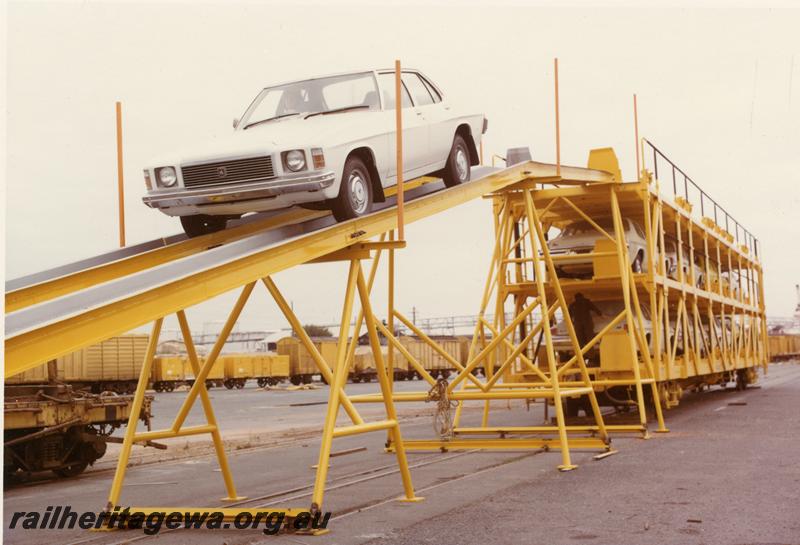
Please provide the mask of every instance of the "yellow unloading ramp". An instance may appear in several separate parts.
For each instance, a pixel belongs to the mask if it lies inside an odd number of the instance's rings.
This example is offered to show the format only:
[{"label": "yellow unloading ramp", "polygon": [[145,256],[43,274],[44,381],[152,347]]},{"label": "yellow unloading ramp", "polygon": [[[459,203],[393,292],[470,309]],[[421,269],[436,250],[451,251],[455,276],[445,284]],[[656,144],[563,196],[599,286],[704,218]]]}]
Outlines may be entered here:
[{"label": "yellow unloading ramp", "polygon": [[[323,225],[328,213],[293,209],[264,220],[236,227],[222,232],[182,241],[6,292],[6,323],[5,376],[12,376],[58,356],[131,330],[159,318],[202,302],[275,273],[344,251],[363,258],[373,249],[370,240],[397,227],[395,207],[390,207],[365,217],[333,225]],[[427,193],[405,204],[406,223],[412,223],[527,179],[555,177],[556,166],[532,161],[491,173],[458,187]],[[561,177],[584,183],[610,181],[611,173],[575,167],[561,167]],[[287,238],[275,240],[265,235],[278,230]],[[304,232],[304,228],[315,221],[320,221],[318,230]],[[217,255],[202,258],[217,249]]]},{"label": "yellow unloading ramp", "polygon": [[[189,240],[176,236],[45,272],[6,284],[6,376],[10,376],[67,353],[151,322],[153,326],[132,409],[132,416],[139,413],[147,385],[164,317],[174,312],[179,320],[188,358],[197,379],[170,428],[137,433],[135,416],[128,424],[106,509],[119,505],[132,444],[175,437],[210,433],[214,443],[227,493],[223,501],[242,501],[236,490],[204,379],[219,354],[257,282],[263,283],[316,363],[321,375],[331,386],[311,507],[281,509],[289,516],[321,509],[332,441],[338,437],[385,429],[399,464],[406,501],[419,501],[414,493],[388,375],[377,334],[379,328],[388,333],[371,310],[369,297],[381,252],[386,250],[392,264],[395,250],[404,247],[406,242],[392,240],[397,221],[395,206],[390,202],[385,208],[364,217],[336,224],[327,213],[292,209],[244,223],[225,231]],[[336,362],[332,369],[318,353],[270,275],[306,263],[337,260],[350,262],[344,298]],[[614,177],[610,172],[529,161],[502,170],[474,169],[474,180],[450,189],[438,189],[434,184],[411,181],[408,186],[422,186],[409,193],[405,208],[405,220],[408,224],[519,183],[556,180],[578,184],[610,182]],[[362,322],[367,326],[387,417],[375,422],[365,422],[344,391],[347,365],[353,354]],[[243,288],[213,348],[201,365],[194,346],[184,309],[237,288]],[[183,426],[189,412],[199,397],[208,424],[195,426]],[[356,295],[362,306],[351,340],[349,334]],[[339,406],[344,408],[353,425],[335,426]],[[362,271],[361,260],[374,256],[368,278]],[[166,510],[162,507],[137,507],[131,509],[147,513]],[[475,379],[470,370],[453,360],[457,369]],[[606,446],[606,433],[591,446]],[[247,509],[222,510],[231,517]],[[437,383],[413,360],[427,381]],[[591,384],[584,384],[581,395],[591,391]],[[559,447],[568,451],[565,434]],[[470,392],[452,394],[454,400]]]}]

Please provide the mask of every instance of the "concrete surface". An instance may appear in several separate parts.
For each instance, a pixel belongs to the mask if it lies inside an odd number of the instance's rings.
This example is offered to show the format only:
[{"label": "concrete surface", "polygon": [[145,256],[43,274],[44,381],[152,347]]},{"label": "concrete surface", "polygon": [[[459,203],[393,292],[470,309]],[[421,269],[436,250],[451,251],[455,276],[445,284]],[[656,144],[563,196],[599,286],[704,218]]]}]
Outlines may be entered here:
[{"label": "concrete surface", "polygon": [[[680,407],[666,413],[671,433],[647,439],[615,438],[614,445],[620,453],[600,461],[592,461],[593,452],[572,453],[579,469],[564,474],[554,470],[560,459],[557,453],[519,452],[416,453],[409,455],[416,492],[427,499],[421,503],[394,502],[402,490],[392,455],[382,452],[383,433],[336,439],[334,451],[363,447],[368,450],[334,458],[323,507],[334,513],[330,534],[314,537],[299,535],[264,536],[260,530],[180,530],[149,537],[137,531],[112,532],[8,530],[11,513],[67,503],[75,510],[93,510],[103,506],[112,475],[103,471],[64,481],[45,481],[4,491],[5,541],[18,544],[63,543],[100,544],[137,542],[217,544],[276,543],[332,544],[377,542],[394,544],[451,543],[746,544],[800,544],[800,470],[796,461],[800,438],[800,423],[795,402],[800,398],[800,364],[773,365],[759,388],[743,392],[716,390],[684,397]],[[231,464],[241,493],[251,498],[245,507],[308,506],[318,445],[317,438],[292,440],[289,444],[231,452]],[[224,491],[216,463],[209,456],[130,468],[123,495],[124,505],[219,505]],[[538,406],[528,412],[521,405],[509,410],[504,402],[492,412],[492,425],[540,423],[543,418]],[[429,416],[406,421],[402,430],[407,438],[431,437],[432,430]],[[325,399],[326,389],[307,393]],[[471,410],[465,418],[474,421],[479,413]]]}]

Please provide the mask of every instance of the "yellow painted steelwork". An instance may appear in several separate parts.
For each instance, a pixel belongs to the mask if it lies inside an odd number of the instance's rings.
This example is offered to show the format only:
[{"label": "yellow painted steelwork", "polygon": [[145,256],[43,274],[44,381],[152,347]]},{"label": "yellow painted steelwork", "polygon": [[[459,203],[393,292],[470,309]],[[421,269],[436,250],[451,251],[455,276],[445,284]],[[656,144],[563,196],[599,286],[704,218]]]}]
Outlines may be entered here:
[{"label": "yellow painted steelwork", "polygon": [[[610,450],[610,432],[649,433],[645,391],[652,397],[659,431],[666,431],[660,406],[676,402],[683,380],[720,380],[735,370],[748,370],[765,355],[762,274],[754,254],[732,244],[727,234],[692,218],[688,207],[670,204],[659,196],[657,183],[644,169],[638,182],[622,183],[613,150],[595,151],[589,164],[605,170],[528,162],[405,204],[405,220],[408,224],[485,195],[492,199],[495,231],[491,262],[479,303],[478,320],[465,354],[453,354],[397,310],[395,298],[395,252],[406,244],[395,239],[396,211],[389,209],[317,231],[174,281],[10,337],[6,345],[6,377],[59,355],[154,321],[107,506],[118,506],[131,449],[136,442],[211,433],[229,500],[238,498],[205,382],[219,362],[220,351],[257,284],[263,284],[280,309],[318,372],[331,385],[310,509],[321,511],[333,439],[361,433],[386,431],[389,449],[396,455],[405,501],[416,501],[405,450],[500,449],[544,449],[561,451],[560,470],[574,470],[570,449]],[[325,359],[272,279],[273,274],[302,263],[339,259],[349,263],[338,339],[334,354]],[[135,422],[150,375],[163,317],[176,312],[195,380],[169,429],[137,432]],[[172,246],[124,265],[111,264],[47,287],[34,288],[14,301],[17,309],[162,263],[247,234],[239,228]],[[547,233],[577,219],[584,219],[601,232],[596,248],[587,255],[595,272],[589,279],[561,279],[558,268],[576,258],[550,255]],[[202,361],[196,353],[183,309],[238,287],[242,290],[214,346]],[[620,299],[623,310],[582,346],[570,318],[567,305],[578,290],[598,300]],[[490,425],[492,400],[540,400],[555,411],[554,423],[504,428]],[[422,440],[404,440],[395,408],[395,402],[436,401],[438,417],[444,420],[438,437]],[[378,394],[349,396],[345,387],[363,325],[366,329],[380,389]],[[607,425],[600,410],[600,396],[615,388],[628,388],[639,423]],[[678,278],[671,278],[664,269],[666,235],[675,237],[681,250],[685,239],[692,256],[702,247],[706,284],[697,285],[694,267],[684,267],[678,250]],[[451,383],[435,379],[413,350],[393,333],[399,321],[457,375]],[[622,221],[632,217],[642,220],[647,232],[646,273],[632,273]],[[373,312],[370,297],[382,251],[389,252],[389,306],[386,325]],[[429,385],[429,391],[394,392],[392,381],[395,359],[401,359]],[[480,426],[467,426],[460,423],[463,405],[474,401],[483,404]],[[584,401],[589,423],[570,425],[566,411],[574,400]],[[355,403],[383,403],[385,413],[376,421],[364,421]],[[183,426],[198,397],[204,407],[206,425]],[[564,322],[570,348],[556,348],[551,329],[560,320]],[[594,349],[606,354],[607,365],[588,366],[586,356]],[[643,302],[652,309],[653,331],[646,331]],[[682,351],[676,340],[657,331],[681,331]],[[364,276],[361,260],[374,253],[369,274]],[[603,230],[597,220],[612,217],[614,230]],[[336,426],[340,406],[352,423]],[[714,336],[710,338],[701,331],[704,316]],[[748,271],[745,282],[731,271]],[[172,508],[135,508],[146,513]],[[379,333],[389,341],[386,350],[381,347]],[[620,337],[615,327],[623,325],[628,333]],[[506,319],[506,305],[513,307],[512,318]],[[450,402],[458,403],[453,418],[450,414]],[[285,508],[287,514],[309,510]]]},{"label": "yellow painted steelwork", "polygon": [[[219,266],[210,271],[204,271],[93,309],[6,339],[6,355],[5,376],[11,376],[59,355],[115,335],[123,333],[181,309],[189,307],[268,275],[308,262],[360,242],[365,242],[396,227],[396,214],[391,208],[370,215],[343,223],[285,242],[277,247],[253,253]],[[553,173],[555,166],[533,162],[527,162],[489,175],[475,181],[406,203],[405,222],[409,223],[431,216],[517,182],[530,176]],[[573,171],[584,177],[602,179],[604,173],[573,167]],[[74,286],[69,293],[82,289],[83,286]]]}]

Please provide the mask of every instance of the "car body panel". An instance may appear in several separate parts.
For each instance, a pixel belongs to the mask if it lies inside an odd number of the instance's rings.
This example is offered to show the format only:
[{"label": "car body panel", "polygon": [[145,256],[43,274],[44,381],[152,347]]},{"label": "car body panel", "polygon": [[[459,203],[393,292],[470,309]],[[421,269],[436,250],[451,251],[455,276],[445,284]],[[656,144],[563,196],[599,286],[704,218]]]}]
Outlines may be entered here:
[{"label": "car body panel", "polygon": [[[170,216],[197,215],[239,215],[337,198],[346,160],[354,150],[363,150],[373,158],[382,188],[396,185],[396,164],[395,109],[383,109],[384,98],[379,91],[381,109],[365,109],[319,115],[292,115],[249,127],[240,120],[232,134],[199,147],[164,155],[152,161],[145,170],[152,186],[142,201]],[[436,173],[445,167],[456,129],[464,125],[478,148],[482,135],[484,116],[451,105],[437,87],[421,72],[404,69],[403,77],[413,75],[423,78],[441,98],[440,102],[421,106],[413,105],[403,109],[404,179]],[[193,166],[215,165],[243,159],[262,158],[271,157],[272,176],[228,183],[221,174],[219,180],[201,187],[186,187],[182,168]],[[281,154],[290,150],[303,150],[306,160],[306,169],[295,174],[285,168]],[[156,169],[173,166],[177,174],[177,183],[171,187],[159,187]],[[313,169],[311,149],[323,150],[325,167]],[[339,75],[344,76],[371,73],[376,79],[388,71],[362,71]],[[254,101],[245,113],[255,112]],[[213,188],[219,188],[219,195],[214,195]]]},{"label": "car body panel", "polygon": [[[593,252],[596,241],[606,237],[599,231],[583,219],[566,225],[559,234],[548,242],[548,247],[550,254],[556,256],[560,255],[589,253]],[[628,245],[628,253],[632,264],[638,254],[642,254],[642,271],[646,270],[646,255],[647,243],[641,226],[629,218],[622,218],[625,225],[625,239]],[[558,270],[568,275],[591,275],[593,271],[593,258],[587,255],[586,259],[574,259],[558,265]],[[610,217],[593,220],[611,236],[614,236],[615,230]]]}]

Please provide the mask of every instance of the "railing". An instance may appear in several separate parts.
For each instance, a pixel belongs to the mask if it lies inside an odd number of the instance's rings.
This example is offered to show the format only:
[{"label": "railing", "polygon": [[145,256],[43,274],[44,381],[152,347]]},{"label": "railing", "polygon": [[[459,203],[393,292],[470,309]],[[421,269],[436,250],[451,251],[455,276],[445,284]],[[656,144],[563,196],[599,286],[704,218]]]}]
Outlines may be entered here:
[{"label": "railing", "polygon": [[[724,217],[724,227],[726,231],[731,232],[730,224],[733,223],[734,228],[732,233],[737,244],[742,243],[753,250],[756,257],[758,257],[758,240],[711,197],[704,191],[683,171],[668,158],[653,144],[644,137],[643,141],[652,151],[654,178],[663,183],[668,183],[668,179],[659,178],[659,159],[663,160],[661,173],[664,174],[664,162],[667,169],[671,172],[673,197],[682,196],[688,203],[692,204],[690,194],[699,195],[700,215],[705,216],[707,206],[711,206],[714,222],[721,227],[720,217]],[[683,193],[679,192],[679,184],[682,185]],[[648,157],[649,153],[644,153],[644,157]],[[740,240],[740,231],[742,236]]]}]

